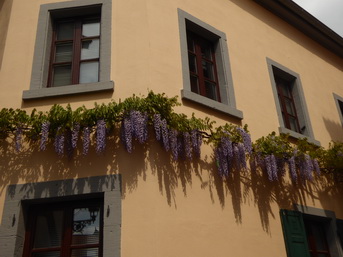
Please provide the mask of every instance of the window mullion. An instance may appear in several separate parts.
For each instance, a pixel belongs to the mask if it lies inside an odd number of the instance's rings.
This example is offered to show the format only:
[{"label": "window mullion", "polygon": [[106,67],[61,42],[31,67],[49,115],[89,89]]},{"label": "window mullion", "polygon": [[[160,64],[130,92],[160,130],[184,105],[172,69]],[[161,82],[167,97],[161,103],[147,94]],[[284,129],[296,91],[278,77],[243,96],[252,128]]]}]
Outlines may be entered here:
[{"label": "window mullion", "polygon": [[205,96],[206,96],[205,83],[203,71],[202,66],[202,60],[201,51],[201,47],[197,38],[194,38],[194,43],[196,58],[197,70],[199,86],[200,95]]},{"label": "window mullion", "polygon": [[72,84],[77,84],[79,83],[80,69],[80,65],[82,41],[82,21],[83,20],[79,19],[75,21],[74,39],[73,50],[72,70]]}]

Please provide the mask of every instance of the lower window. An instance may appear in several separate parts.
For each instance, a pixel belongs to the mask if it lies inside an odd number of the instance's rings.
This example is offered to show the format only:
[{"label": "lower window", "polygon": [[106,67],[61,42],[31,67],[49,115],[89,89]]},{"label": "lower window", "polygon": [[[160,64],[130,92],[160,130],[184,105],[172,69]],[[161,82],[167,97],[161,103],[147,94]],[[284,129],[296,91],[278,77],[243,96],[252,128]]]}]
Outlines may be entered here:
[{"label": "lower window", "polygon": [[102,256],[103,203],[102,199],[92,199],[81,201],[72,201],[60,203],[48,204],[35,204],[29,206],[24,249],[23,257],[82,257],[98,257]]},{"label": "lower window", "polygon": [[284,237],[287,254],[288,257],[342,257],[343,229],[343,220],[336,219],[334,212],[326,210],[324,210],[308,207],[297,207],[297,211],[289,210],[280,210],[280,214]]}]

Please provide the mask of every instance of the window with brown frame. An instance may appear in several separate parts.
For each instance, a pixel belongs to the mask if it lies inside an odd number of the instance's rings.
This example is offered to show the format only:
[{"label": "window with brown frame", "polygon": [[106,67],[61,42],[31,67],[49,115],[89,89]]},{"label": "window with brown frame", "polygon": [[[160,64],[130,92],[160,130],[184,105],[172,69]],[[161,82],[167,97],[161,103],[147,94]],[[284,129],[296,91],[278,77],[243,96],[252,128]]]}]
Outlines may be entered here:
[{"label": "window with brown frame", "polygon": [[29,208],[28,222],[26,228],[25,240],[23,257],[85,257],[102,257],[103,204],[102,200],[96,199],[91,200],[63,202],[65,203],[43,204],[31,205]]},{"label": "window with brown frame", "polygon": [[302,133],[300,128],[299,121],[296,108],[295,106],[293,94],[292,90],[292,86],[293,82],[282,78],[277,76],[275,76],[275,81],[277,89],[278,96],[281,108],[282,115],[285,127],[296,132],[301,133]]},{"label": "window with brown frame", "polygon": [[98,82],[99,80],[100,26],[100,17],[76,17],[78,18],[64,19],[55,21],[54,26],[52,40],[50,64],[48,83],[48,87],[54,87],[77,84]]},{"label": "window with brown frame", "polygon": [[326,235],[325,228],[325,223],[320,220],[316,220],[308,218],[305,218],[304,221],[306,232],[308,244],[310,255],[312,257],[331,257],[330,253]]},{"label": "window with brown frame", "polygon": [[212,42],[190,31],[187,31],[187,44],[188,52],[189,68],[191,91],[193,92],[214,100],[220,102],[220,97],[216,64],[214,46]]}]

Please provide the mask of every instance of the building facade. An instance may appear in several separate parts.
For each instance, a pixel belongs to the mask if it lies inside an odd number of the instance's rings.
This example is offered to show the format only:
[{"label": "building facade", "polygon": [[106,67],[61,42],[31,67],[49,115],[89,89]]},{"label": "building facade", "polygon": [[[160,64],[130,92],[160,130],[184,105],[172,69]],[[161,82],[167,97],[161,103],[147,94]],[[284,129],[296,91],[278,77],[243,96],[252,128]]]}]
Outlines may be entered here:
[{"label": "building facade", "polygon": [[[274,131],[278,134],[289,134],[292,141],[303,138],[317,146],[327,147],[331,141],[343,141],[343,39],[294,3],[287,0],[168,1],[142,0],[125,1],[119,0],[0,0],[0,107],[25,110],[29,114],[34,108],[45,113],[55,104],[63,106],[94,108],[94,103],[103,104],[122,101],[134,95],[147,95],[151,91],[171,97],[177,96],[181,105],[174,108],[177,113],[203,118],[209,117],[219,126],[228,123],[242,127],[247,123],[253,141]],[[292,256],[343,256],[340,233],[343,229],[342,184],[323,174],[311,182],[294,184],[288,175],[281,180],[271,182],[264,176],[255,176],[250,167],[234,172],[224,179],[218,172],[212,145],[202,144],[200,159],[175,162],[170,154],[155,139],[151,128],[147,144],[135,144],[131,154],[125,150],[117,134],[108,135],[106,150],[99,155],[92,146],[87,156],[82,155],[82,142],[78,144],[74,158],[56,155],[52,138],[43,152],[38,143],[24,142],[21,151],[15,151],[13,135],[0,140],[0,256],[171,256]]]}]

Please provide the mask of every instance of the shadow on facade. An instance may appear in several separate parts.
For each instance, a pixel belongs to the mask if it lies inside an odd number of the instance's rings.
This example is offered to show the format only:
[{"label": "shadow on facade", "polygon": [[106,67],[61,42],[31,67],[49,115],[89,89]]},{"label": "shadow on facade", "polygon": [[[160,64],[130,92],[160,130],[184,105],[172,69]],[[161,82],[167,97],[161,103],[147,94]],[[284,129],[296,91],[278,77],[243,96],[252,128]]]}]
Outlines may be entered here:
[{"label": "shadow on facade", "polygon": [[[200,185],[201,189],[208,193],[213,205],[220,205],[223,210],[232,209],[237,224],[244,223],[243,205],[253,205],[258,209],[262,228],[266,233],[270,233],[270,219],[278,219],[278,213],[274,212],[276,204],[279,208],[293,209],[293,204],[312,205],[318,200],[330,209],[330,203],[323,203],[329,194],[333,199],[342,192],[334,185],[334,180],[323,176],[316,178],[314,182],[299,183],[294,185],[285,177],[279,178],[279,181],[270,182],[265,174],[260,170],[252,171],[248,169],[244,171],[233,169],[229,177],[223,179],[218,173],[213,156],[204,156],[199,160],[174,162],[170,154],[150,136],[149,143],[142,145],[136,144],[131,154],[127,153],[118,138],[112,135],[107,142],[106,151],[100,155],[96,154],[93,146],[87,156],[83,156],[81,146],[73,158],[69,159],[65,156],[60,157],[54,152],[53,144],[49,144],[47,150],[43,152],[39,151],[39,143],[34,143],[17,154],[13,142],[0,141],[0,171],[0,191],[2,195],[10,184],[20,184],[27,183],[28,187],[35,182],[87,177],[115,174],[121,174],[122,180],[122,195],[123,199],[136,191],[140,184],[145,182],[148,175],[157,177],[160,194],[166,199],[166,203],[172,208],[177,209],[177,191],[182,190],[184,197],[187,197],[188,192],[192,187]],[[84,185],[76,183],[77,191],[82,193]],[[41,197],[43,192],[34,192]],[[343,212],[336,214],[343,216]]]}]

